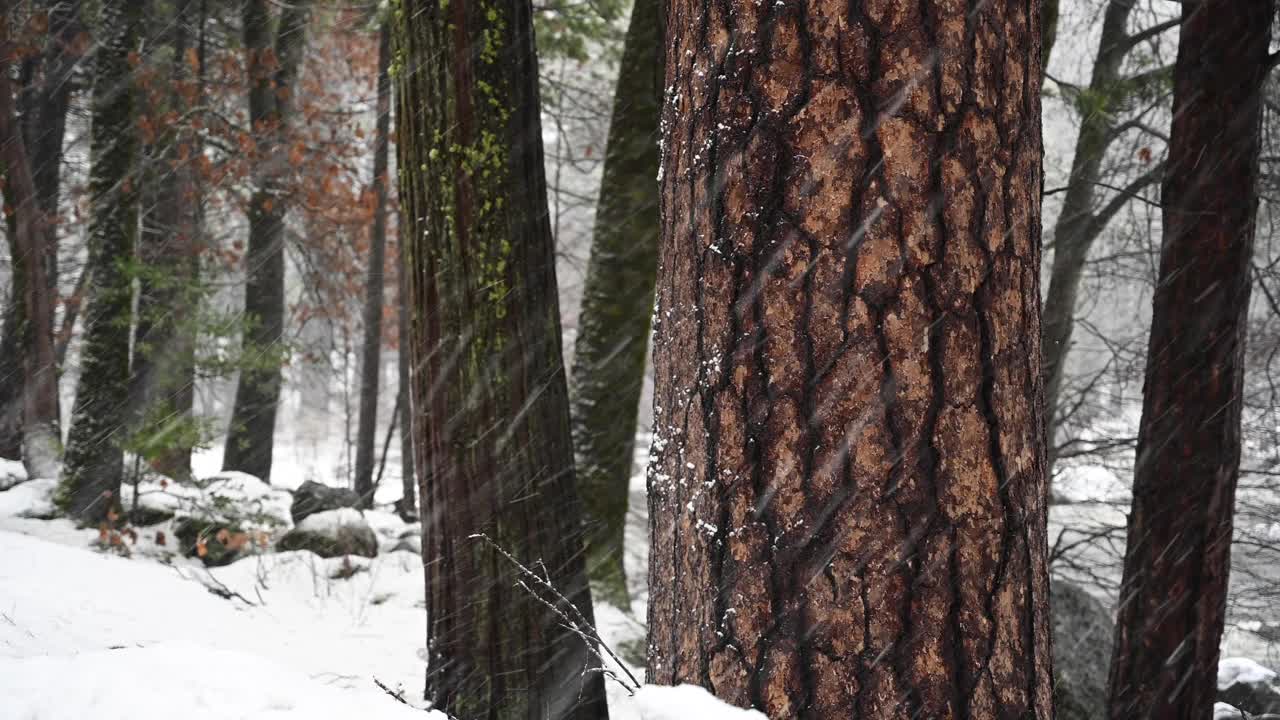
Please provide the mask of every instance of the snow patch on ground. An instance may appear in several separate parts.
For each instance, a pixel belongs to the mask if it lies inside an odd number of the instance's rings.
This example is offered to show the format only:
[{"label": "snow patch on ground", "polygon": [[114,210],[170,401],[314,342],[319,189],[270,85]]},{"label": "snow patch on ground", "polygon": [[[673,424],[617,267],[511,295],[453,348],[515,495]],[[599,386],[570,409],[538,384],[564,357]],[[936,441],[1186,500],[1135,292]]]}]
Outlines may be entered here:
[{"label": "snow patch on ground", "polygon": [[728,706],[717,699],[701,687],[689,685],[670,687],[649,685],[642,688],[636,695],[635,702],[641,720],[687,720],[694,717],[700,720],[768,720],[764,714],[755,710],[746,710]]},{"label": "snow patch on ground", "polygon": [[193,719],[254,718],[264,720],[294,718],[345,720],[352,717],[403,718],[445,718],[440,712],[426,715],[393,699],[378,689],[341,689],[260,656],[206,646],[174,644],[99,650],[70,655],[0,660],[0,681],[8,717],[37,720],[93,718],[97,720],[168,720],[174,716]]},{"label": "snow patch on ground", "polygon": [[[127,558],[97,548],[98,530],[78,528],[67,519],[39,520],[21,516],[52,510],[53,480],[31,480],[0,494],[0,701],[4,717],[38,720],[201,718],[405,718],[410,710],[376,686],[379,681],[420,710],[426,621],[421,557],[409,551],[384,552],[375,558],[321,558],[309,552],[261,552],[216,569],[175,553],[172,537],[164,545],[155,540],[169,525],[141,528]],[[192,487],[151,477],[140,486],[139,503],[187,515],[245,502],[287,523],[289,493],[242,474],[216,473]],[[764,716],[729,707],[698,688],[645,688],[634,698],[618,683],[608,682],[610,713],[615,720],[660,720],[695,717],[701,720],[744,720]],[[625,558],[636,596],[630,613],[602,604],[595,607],[600,636],[621,656],[643,651],[645,603],[643,552]],[[366,522],[387,542],[422,530],[383,508],[363,512],[349,509],[314,515],[302,523]],[[647,522],[641,493],[629,518],[628,535],[640,543]],[[643,678],[643,668],[621,659],[636,678]],[[626,676],[611,659],[606,663],[616,676]],[[131,489],[121,498],[129,507]]]}]

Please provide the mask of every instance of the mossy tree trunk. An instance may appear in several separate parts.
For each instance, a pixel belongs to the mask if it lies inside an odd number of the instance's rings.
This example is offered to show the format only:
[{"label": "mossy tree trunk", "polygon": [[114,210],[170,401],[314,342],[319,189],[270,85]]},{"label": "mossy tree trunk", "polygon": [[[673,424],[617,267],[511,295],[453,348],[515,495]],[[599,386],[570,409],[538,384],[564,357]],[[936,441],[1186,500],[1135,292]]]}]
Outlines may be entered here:
[{"label": "mossy tree trunk", "polygon": [[1211,717],[1217,693],[1216,673],[1228,591],[1235,494],[1241,450],[1242,392],[1258,187],[1263,88],[1274,59],[1268,56],[1275,1],[1203,0],[1182,5],[1183,22],[1174,76],[1174,95],[1168,166],[1162,189],[1162,245],[1145,376],[1143,413],[1139,429],[1132,504],[1109,687],[1109,718],[1201,719]]},{"label": "mossy tree trunk", "polygon": [[[136,431],[147,435],[136,443],[156,471],[180,479],[191,477],[191,457],[197,433],[193,411],[194,401],[196,323],[201,296],[199,285],[199,256],[201,248],[201,201],[195,176],[195,159],[201,153],[199,133],[188,123],[182,122],[145,150],[147,167],[137,274],[139,285],[130,409],[135,416]],[[200,0],[179,1],[164,25],[166,37],[156,39],[170,49],[167,74],[173,85],[167,107],[152,109],[164,128],[190,111],[188,97],[198,106],[201,97],[188,93],[197,88],[186,53],[192,48],[192,30],[204,21],[199,15]]]},{"label": "mossy tree trunk", "polygon": [[91,125],[90,212],[88,235],[90,259],[93,271],[85,313],[81,365],[62,473],[56,499],[62,510],[83,523],[96,524],[105,519],[113,508],[118,508],[123,468],[122,439],[127,418],[133,256],[138,224],[136,163],[137,159],[136,100],[130,55],[138,50],[141,4],[130,0],[105,0],[101,6],[104,43],[96,53]]},{"label": "mossy tree trunk", "polygon": [[37,192],[25,139],[16,114],[13,88],[9,76],[9,63],[18,53],[18,44],[11,35],[11,8],[8,2],[0,4],[0,22],[3,26],[0,38],[0,76],[0,144],[5,173],[5,198],[12,211],[9,232],[14,274],[14,303],[5,323],[13,323],[15,342],[7,342],[0,349],[14,352],[20,363],[6,370],[16,375],[12,382],[20,400],[19,429],[21,453],[28,474],[32,477],[56,477],[60,445],[57,426],[57,365],[52,336],[54,290],[46,275],[48,251],[45,246],[53,234],[47,230],[52,221],[45,212]]},{"label": "mossy tree trunk", "polygon": [[293,112],[293,89],[304,56],[306,30],[310,13],[310,0],[297,0],[283,5],[273,43],[272,24],[269,0],[245,0],[242,17],[244,49],[247,57],[249,116],[257,143],[254,188],[248,211],[249,234],[246,256],[244,362],[240,374],[224,454],[223,469],[245,472],[269,482],[276,417],[282,381],[284,317],[285,219],[289,205],[286,179],[290,168],[283,139]]},{"label": "mossy tree trunk", "polygon": [[[592,623],[591,597],[582,558],[581,515],[575,484],[553,248],[548,215],[540,127],[537,67],[530,0],[398,0],[393,4],[400,192],[411,308],[412,404],[421,503],[428,626],[427,697],[440,709],[460,718],[607,718],[602,676],[589,649],[545,603]],[[480,537],[480,533],[555,586],[560,596],[547,593]]]},{"label": "mossy tree trunk", "polygon": [[775,718],[1052,718],[1039,310],[1041,153],[1039,5],[997,0],[975,7],[945,0],[841,2],[705,4],[675,0],[668,5],[663,126],[662,220],[655,345],[655,445],[648,478],[651,525],[648,679],[661,684],[696,683],[737,706],[755,706]]},{"label": "mossy tree trunk", "polygon": [[386,222],[388,209],[387,177],[390,125],[390,81],[388,72],[390,59],[390,27],[384,22],[380,30],[378,59],[373,188],[376,198],[370,241],[370,251],[366,275],[361,370],[360,398],[354,484],[364,507],[372,507],[375,489],[373,480],[379,385],[381,370],[382,325],[385,285]]},{"label": "mossy tree trunk", "polygon": [[630,607],[624,568],[624,533],[639,403],[643,385],[652,311],[658,240],[657,135],[661,91],[661,0],[636,0],[632,11],[616,88],[590,257],[587,270],[571,379],[571,417],[580,492],[585,513],[588,574],[598,595],[618,607]]},{"label": "mossy tree trunk", "polygon": [[[18,93],[18,112],[35,198],[43,214],[35,229],[41,235],[39,243],[44,260],[43,273],[51,303],[58,293],[57,221],[64,139],[71,94],[75,85],[72,74],[87,45],[87,37],[80,22],[80,0],[42,0],[37,11],[47,13],[48,29],[46,44],[42,52],[27,57],[19,74],[24,83]],[[10,248],[14,271],[11,296],[5,310],[3,329],[0,333],[0,457],[15,458],[22,454],[24,381],[23,356],[36,351],[24,309],[22,260]],[[53,400],[39,403],[52,415],[39,418],[32,439],[38,447],[32,449],[50,457],[35,464],[47,465],[56,460],[60,445],[60,414],[56,394],[57,365],[54,369]],[[53,315],[50,311],[44,332],[53,333]]]}]

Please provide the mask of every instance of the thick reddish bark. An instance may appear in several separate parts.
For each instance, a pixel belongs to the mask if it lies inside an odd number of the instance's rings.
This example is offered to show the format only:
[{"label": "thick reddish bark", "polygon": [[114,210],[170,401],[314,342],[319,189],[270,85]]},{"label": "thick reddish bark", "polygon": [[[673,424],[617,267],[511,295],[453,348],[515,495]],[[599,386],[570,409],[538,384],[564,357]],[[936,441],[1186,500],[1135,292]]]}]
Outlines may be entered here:
[{"label": "thick reddish bark", "polygon": [[1162,191],[1163,241],[1148,355],[1126,555],[1109,689],[1109,715],[1113,718],[1208,718],[1216,697],[1216,670],[1227,595],[1235,492],[1240,454],[1241,396],[1260,153],[1261,89],[1270,65],[1268,55],[1274,1],[1204,0],[1185,4],[1175,76],[1173,118],[1168,165]]},{"label": "thick reddish bark", "polygon": [[668,7],[660,262],[656,338],[655,453],[649,476],[651,530],[649,678],[662,684],[697,683],[736,705],[758,707],[774,718],[1049,718],[1052,712],[1038,281],[1041,189],[1039,14],[1036,3],[995,0],[975,6],[950,0],[839,2],[673,2]]}]

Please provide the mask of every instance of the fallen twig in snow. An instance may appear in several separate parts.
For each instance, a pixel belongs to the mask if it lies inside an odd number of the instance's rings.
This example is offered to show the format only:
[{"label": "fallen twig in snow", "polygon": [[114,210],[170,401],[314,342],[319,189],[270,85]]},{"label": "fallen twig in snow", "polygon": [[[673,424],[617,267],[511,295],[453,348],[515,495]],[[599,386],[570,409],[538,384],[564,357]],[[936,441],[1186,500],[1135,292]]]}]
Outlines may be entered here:
[{"label": "fallen twig in snow", "polygon": [[373,680],[374,684],[386,693],[401,703],[411,707],[413,706],[405,700],[403,696],[403,691],[392,691],[390,688],[375,677]]},{"label": "fallen twig in snow", "polygon": [[184,574],[178,566],[171,566],[179,576],[186,580],[194,581],[202,585],[210,593],[227,600],[238,599],[248,605],[255,607],[259,605],[231,589],[212,575],[209,571],[205,569],[205,574],[210,582],[206,582],[198,576]]}]

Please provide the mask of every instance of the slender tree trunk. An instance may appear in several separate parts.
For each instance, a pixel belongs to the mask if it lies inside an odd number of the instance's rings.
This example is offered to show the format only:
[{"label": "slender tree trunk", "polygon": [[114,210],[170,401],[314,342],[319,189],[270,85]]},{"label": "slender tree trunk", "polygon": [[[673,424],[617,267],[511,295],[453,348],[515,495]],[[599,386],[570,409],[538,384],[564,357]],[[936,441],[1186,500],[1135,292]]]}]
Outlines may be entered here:
[{"label": "slender tree trunk", "polygon": [[1053,48],[1056,43],[1057,29],[1059,18],[1059,0],[1041,0],[1041,36],[1042,40],[1041,59],[1041,65],[1042,73],[1047,72]]},{"label": "slender tree trunk", "polygon": [[596,595],[619,607],[630,607],[624,568],[623,544],[639,402],[645,375],[645,362],[650,330],[658,246],[657,131],[662,79],[660,0],[637,0],[633,7],[616,88],[593,241],[586,277],[572,374],[571,413],[580,492],[587,521],[587,567]]},{"label": "slender tree trunk", "polygon": [[20,255],[13,240],[15,232],[9,231],[12,275],[2,319],[3,326],[0,330],[0,458],[17,459],[21,458],[22,438],[23,391],[25,376],[23,365],[25,355],[19,326],[22,322],[21,303]]},{"label": "slender tree trunk", "polygon": [[[582,557],[580,505],[576,494],[552,239],[547,209],[530,0],[402,0],[395,13],[398,153],[411,304],[412,402],[422,510],[428,629],[427,695],[438,708],[460,718],[607,718],[602,676],[584,641],[565,626],[557,611],[591,624],[593,613]],[[555,586],[560,595],[552,596],[480,537],[479,532]]]},{"label": "slender tree trunk", "polygon": [[[130,406],[142,428],[155,441],[147,459],[159,473],[180,479],[191,477],[191,457],[195,440],[194,397],[196,328],[190,316],[190,309],[199,307],[200,200],[195,181],[195,159],[201,153],[199,133],[188,124],[161,135],[158,143],[149,152],[146,191],[148,195],[139,245],[139,291]],[[167,110],[181,116],[190,110],[184,98],[192,79],[187,57],[193,23],[197,21],[197,0],[186,0],[178,4],[163,41],[174,50],[168,74],[173,85]]]},{"label": "slender tree trunk", "polygon": [[1235,493],[1240,455],[1242,390],[1260,154],[1261,94],[1270,65],[1268,54],[1275,1],[1204,0],[1185,4],[1176,68],[1169,164],[1162,191],[1163,232],[1159,279],[1155,294],[1125,562],[1109,687],[1110,718],[1208,718],[1217,692],[1216,672],[1227,597]]},{"label": "slender tree trunk", "polygon": [[1137,178],[1123,193],[1101,208],[1096,207],[1097,186],[1102,178],[1104,157],[1115,136],[1118,114],[1132,90],[1127,88],[1121,71],[1124,59],[1135,46],[1126,30],[1134,5],[1133,0],[1110,0],[1104,13],[1101,35],[1088,88],[1076,98],[1080,121],[1066,193],[1053,232],[1053,253],[1048,291],[1043,305],[1043,347],[1046,402],[1044,411],[1047,430],[1050,474],[1055,460],[1055,435],[1061,417],[1059,406],[1065,363],[1069,352],[1074,325],[1077,295],[1090,249],[1109,221],[1134,194],[1160,178],[1161,168],[1157,166]]},{"label": "slender tree trunk", "polygon": [[[40,9],[48,14],[49,29],[47,44],[41,57],[31,59],[33,76],[30,86],[22,89],[19,95],[24,152],[30,165],[34,196],[44,216],[34,229],[42,235],[39,243],[44,261],[43,276],[49,290],[51,304],[57,295],[57,224],[61,168],[66,121],[73,86],[72,72],[87,46],[79,19],[81,2],[77,0],[43,0]],[[0,457],[18,457],[21,453],[23,433],[22,408],[24,373],[22,369],[22,354],[32,351],[33,338],[26,323],[22,299],[21,260],[12,252],[14,273],[13,293],[6,309],[4,327],[0,334]],[[56,381],[59,362],[54,365],[53,401],[42,400],[40,406],[52,409],[52,417],[39,420],[45,428],[34,431],[42,454],[51,454],[50,461],[56,460],[60,452],[60,413],[56,395]],[[53,315],[51,311],[46,319],[49,333],[53,328]]]},{"label": "slender tree trunk", "polygon": [[9,2],[0,4],[0,134],[0,150],[5,168],[5,195],[14,215],[11,226],[14,263],[15,298],[23,300],[7,321],[18,323],[17,334],[21,341],[16,349],[21,357],[21,417],[22,459],[30,477],[56,477],[60,444],[57,429],[57,371],[52,334],[53,297],[46,276],[44,244],[49,236],[44,227],[51,221],[46,217],[38,198],[22,132],[15,112],[13,88],[9,76],[9,64],[18,52],[12,33]]},{"label": "slender tree trunk", "polygon": [[706,5],[675,0],[668,6],[662,178],[662,219],[655,348],[655,444],[649,475],[651,532],[648,676],[653,683],[698,683],[734,705],[755,706],[774,718],[1048,718],[1052,717],[1044,458],[1039,347],[1040,17],[1036,3],[995,0],[973,7],[941,0],[849,4],[832,2]]},{"label": "slender tree trunk", "polygon": [[390,127],[390,80],[388,72],[390,61],[390,27],[385,21],[380,31],[378,63],[373,187],[376,197],[366,280],[366,293],[363,317],[364,333],[362,352],[360,402],[355,470],[355,490],[360,496],[364,507],[372,507],[375,488],[373,481],[375,435],[377,422],[377,401],[381,371],[382,315],[384,305],[386,225],[388,198],[386,183]]},{"label": "slender tree trunk", "polygon": [[271,19],[267,0],[247,0],[244,6],[243,29],[249,77],[249,116],[257,134],[259,162],[255,189],[248,210],[249,234],[246,258],[245,318],[249,324],[245,332],[245,362],[241,370],[224,455],[223,470],[243,471],[269,482],[276,416],[281,386],[284,321],[284,240],[288,198],[284,180],[289,170],[282,140],[293,111],[292,94],[303,56],[311,1],[296,0],[283,6],[273,49],[271,38]]},{"label": "slender tree trunk", "polygon": [[132,293],[130,268],[138,225],[136,162],[138,142],[135,127],[135,93],[130,55],[137,51],[141,8],[134,0],[108,0],[101,4],[105,43],[97,52],[92,106],[89,241],[90,263],[94,269],[85,313],[81,373],[74,402],[64,464],[56,501],[65,512],[83,523],[95,524],[105,519],[112,508],[118,508],[124,458],[120,442],[127,416],[129,369],[129,339]]},{"label": "slender tree trunk", "polygon": [[403,397],[400,403],[400,426],[402,497],[397,511],[406,522],[416,521],[418,517],[417,489],[412,438],[413,434],[411,398],[411,367],[409,329],[409,296],[406,285],[407,259],[400,220],[397,224],[398,252],[397,276],[398,288],[398,352],[399,390]]}]

